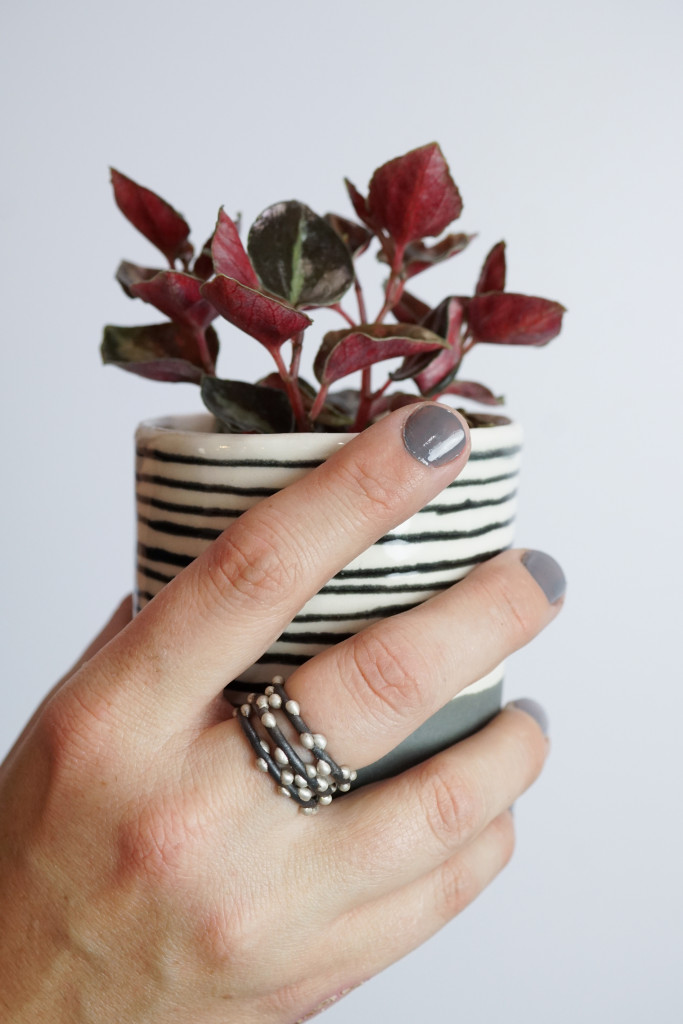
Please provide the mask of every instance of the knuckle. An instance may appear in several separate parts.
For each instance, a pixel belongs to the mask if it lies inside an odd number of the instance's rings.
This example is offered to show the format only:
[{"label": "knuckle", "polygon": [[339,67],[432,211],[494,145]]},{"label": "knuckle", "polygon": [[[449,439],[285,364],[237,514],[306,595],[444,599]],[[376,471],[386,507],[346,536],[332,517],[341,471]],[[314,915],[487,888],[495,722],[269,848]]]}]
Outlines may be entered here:
[{"label": "knuckle", "polygon": [[474,898],[478,893],[478,885],[473,873],[463,858],[455,857],[443,864],[438,871],[436,882],[436,907],[442,921],[446,923],[459,914]]},{"label": "knuckle", "polygon": [[387,467],[379,465],[377,461],[366,457],[345,461],[340,461],[335,470],[334,478],[327,485],[334,493],[335,503],[342,502],[348,510],[349,516],[353,521],[361,520],[385,520],[393,517],[400,504],[402,489],[396,477],[387,472]]},{"label": "knuckle", "polygon": [[518,755],[518,762],[520,766],[519,774],[523,781],[523,787],[525,791],[540,775],[547,759],[548,745],[539,728],[534,724],[530,723],[528,728],[520,738],[520,747]]},{"label": "knuckle", "polygon": [[271,604],[273,597],[282,597],[290,593],[299,580],[305,552],[297,554],[284,522],[264,510],[254,526],[237,524],[220,537],[208,551],[205,578],[210,602],[224,609],[234,592],[258,605]]},{"label": "knuckle", "polygon": [[516,840],[516,836],[513,818],[511,813],[505,813],[495,820],[492,824],[496,831],[497,838],[499,843],[500,863],[500,870],[506,867],[512,858],[515,850]]},{"label": "knuckle", "polygon": [[496,626],[502,631],[507,641],[516,647],[524,645],[536,635],[538,627],[533,608],[521,590],[514,585],[514,580],[503,566],[495,567],[487,565],[487,571],[481,573],[476,582],[483,592],[483,598],[490,615],[494,618]]},{"label": "knuckle", "polygon": [[393,725],[423,710],[425,702],[424,681],[427,677],[422,670],[414,648],[403,639],[392,637],[391,641],[382,636],[382,630],[370,627],[349,641],[349,648],[352,661],[352,671],[344,676],[354,686],[354,696],[365,714],[370,714],[378,720],[382,726]]},{"label": "knuckle", "polygon": [[161,883],[167,882],[174,888],[180,879],[191,874],[188,869],[200,830],[192,825],[193,815],[189,814],[181,801],[170,794],[163,796],[159,795],[129,809],[122,817],[118,827],[117,846],[119,869],[123,877],[141,879]]},{"label": "knuckle", "polygon": [[441,774],[432,770],[422,772],[422,779],[418,778],[423,815],[427,826],[436,841],[438,849],[450,853],[464,845],[478,832],[483,816],[482,801],[471,781],[466,781],[461,777],[446,781]]},{"label": "knuckle", "polygon": [[458,914],[479,895],[482,889],[492,878],[506,867],[514,853],[515,841],[514,825],[511,814],[505,813],[494,820],[487,828],[488,839],[495,845],[486,871],[482,875],[481,866],[477,867],[477,861],[471,857],[459,855],[449,859],[439,868],[435,878],[437,912],[441,915],[444,923]]},{"label": "knuckle", "polygon": [[91,770],[113,759],[117,746],[112,742],[110,718],[106,701],[99,695],[90,693],[75,685],[68,685],[53,696],[41,713],[40,722],[41,737],[55,776],[61,773],[76,774]]}]

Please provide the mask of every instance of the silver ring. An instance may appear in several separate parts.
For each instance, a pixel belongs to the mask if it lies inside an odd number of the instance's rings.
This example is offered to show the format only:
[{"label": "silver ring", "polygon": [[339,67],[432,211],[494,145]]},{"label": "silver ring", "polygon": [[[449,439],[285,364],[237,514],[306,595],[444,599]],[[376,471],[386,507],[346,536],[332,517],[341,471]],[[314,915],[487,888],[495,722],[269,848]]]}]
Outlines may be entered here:
[{"label": "silver ring", "polygon": [[339,765],[327,752],[327,740],[321,733],[313,732],[302,719],[299,704],[287,695],[283,676],[275,676],[263,694],[255,692],[249,694],[246,702],[235,708],[233,715],[237,717],[256,755],[256,766],[261,772],[270,774],[282,795],[295,801],[303,814],[317,814],[318,807],[330,804],[335,796],[348,792],[358,773],[345,765]]}]

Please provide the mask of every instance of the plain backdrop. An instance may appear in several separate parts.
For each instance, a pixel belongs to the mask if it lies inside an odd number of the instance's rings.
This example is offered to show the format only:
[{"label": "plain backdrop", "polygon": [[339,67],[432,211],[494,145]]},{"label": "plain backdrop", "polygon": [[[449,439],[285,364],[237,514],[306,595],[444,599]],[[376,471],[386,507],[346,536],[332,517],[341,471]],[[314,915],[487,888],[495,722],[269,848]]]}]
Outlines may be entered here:
[{"label": "plain backdrop", "polygon": [[[189,218],[198,244],[210,233],[220,203],[249,223],[262,208],[280,199],[299,198],[318,211],[350,212],[341,179],[346,174],[363,190],[376,165],[432,139],[440,141],[466,204],[459,228],[480,233],[469,251],[415,283],[425,300],[472,288],[486,250],[502,237],[508,244],[509,289],[561,300],[569,309],[563,334],[549,348],[510,351],[483,346],[471,356],[468,374],[508,396],[508,408],[527,430],[518,543],[548,551],[562,562],[570,582],[565,612],[546,634],[508,662],[507,694],[543,701],[551,718],[553,749],[544,777],[516,806],[518,845],[512,864],[478,901],[431,942],[327,1012],[328,1022],[466,1021],[470,1024],[681,1021],[681,724],[683,716],[680,658],[681,384],[681,130],[683,9],[676,0],[530,0],[483,2],[259,2],[26,0],[3,6],[0,22],[2,101],[0,128],[0,285],[2,292],[2,700],[0,746],[4,752],[43,693],[96,632],[131,582],[133,567],[132,433],[140,418],[199,408],[194,388],[145,381],[98,364],[102,324],[154,320],[154,312],[132,305],[112,279],[118,259],[154,260],[153,250],[116,211],[107,178],[110,164],[160,192]],[[267,354],[223,324],[222,375],[248,379],[269,369]]]}]

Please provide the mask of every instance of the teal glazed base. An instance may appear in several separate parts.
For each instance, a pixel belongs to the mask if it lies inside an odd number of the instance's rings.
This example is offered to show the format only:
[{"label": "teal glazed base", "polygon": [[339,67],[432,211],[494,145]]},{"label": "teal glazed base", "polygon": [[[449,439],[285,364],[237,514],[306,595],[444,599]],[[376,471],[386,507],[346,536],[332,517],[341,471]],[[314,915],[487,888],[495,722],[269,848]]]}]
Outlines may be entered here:
[{"label": "teal glazed base", "polygon": [[501,707],[503,680],[496,685],[476,693],[455,698],[435,714],[398,746],[385,756],[371,765],[359,770],[355,786],[366,785],[401,773],[481,729],[498,713]]}]

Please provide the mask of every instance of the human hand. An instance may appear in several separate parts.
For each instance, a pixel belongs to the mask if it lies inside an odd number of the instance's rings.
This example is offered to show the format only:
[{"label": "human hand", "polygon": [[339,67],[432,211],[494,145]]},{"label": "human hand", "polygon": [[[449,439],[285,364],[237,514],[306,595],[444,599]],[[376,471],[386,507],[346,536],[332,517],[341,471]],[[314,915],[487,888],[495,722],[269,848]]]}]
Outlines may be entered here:
[{"label": "human hand", "polygon": [[[508,861],[514,830],[508,809],[541,771],[548,743],[533,716],[511,705],[479,733],[396,778],[350,793],[310,819],[277,794],[274,782],[254,770],[254,756],[221,691],[271,645],[300,607],[361,550],[419,509],[454,478],[467,460],[468,446],[454,413],[438,413],[447,459],[428,466],[411,455],[400,434],[412,411],[404,408],[364,432],[318,469],[240,517],[209,549],[169,584],[132,622],[122,607],[88,656],[39,709],[0,772],[0,1006],[14,1023],[223,1024],[292,1024],[415,948],[474,898]],[[475,569],[465,580],[420,606],[377,624],[303,664],[290,678],[287,689],[311,724],[326,734],[332,754],[357,768],[377,760],[456,694],[545,627],[561,607],[543,577],[551,561],[525,567],[521,552],[508,551]],[[418,444],[419,417],[406,428]]]}]

